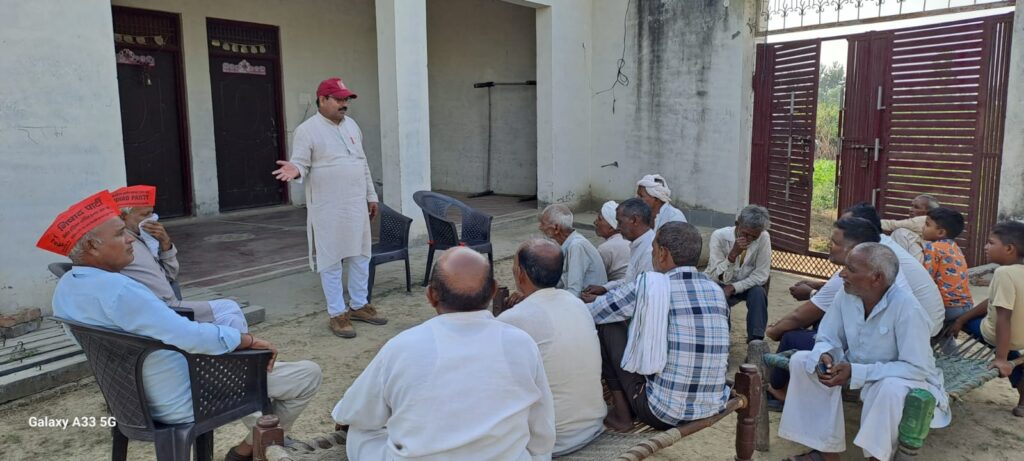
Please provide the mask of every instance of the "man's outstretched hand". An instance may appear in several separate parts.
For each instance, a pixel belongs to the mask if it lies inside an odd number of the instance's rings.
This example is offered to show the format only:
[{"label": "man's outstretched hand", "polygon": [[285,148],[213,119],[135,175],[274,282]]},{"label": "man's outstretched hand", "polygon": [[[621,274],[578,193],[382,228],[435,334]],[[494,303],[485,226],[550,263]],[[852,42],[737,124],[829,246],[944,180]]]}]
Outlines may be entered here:
[{"label": "man's outstretched hand", "polygon": [[286,182],[289,182],[299,177],[300,173],[297,167],[289,161],[279,160],[275,163],[281,167],[272,172],[276,179]]}]

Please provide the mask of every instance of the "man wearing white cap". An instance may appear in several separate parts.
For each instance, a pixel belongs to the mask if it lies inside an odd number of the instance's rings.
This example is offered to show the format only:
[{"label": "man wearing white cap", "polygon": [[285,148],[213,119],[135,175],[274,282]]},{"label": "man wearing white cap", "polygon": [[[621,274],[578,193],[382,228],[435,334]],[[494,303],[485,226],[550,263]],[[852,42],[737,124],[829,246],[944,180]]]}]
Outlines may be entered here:
[{"label": "man wearing white cap", "polygon": [[624,239],[617,228],[616,210],[619,204],[614,201],[607,201],[603,205],[594,222],[596,234],[606,240],[597,248],[605,267],[608,281],[620,280],[625,277],[629,262],[630,254],[630,242]]},{"label": "man wearing white cap", "polygon": [[671,204],[671,191],[668,187],[664,178],[658,174],[646,175],[637,182],[637,196],[643,200],[651,209],[654,220],[654,231],[660,229],[665,223],[674,221],[683,222],[687,222],[685,215]]},{"label": "man wearing white cap", "polygon": [[[346,115],[349,101],[358,97],[344,85],[340,78],[330,78],[320,83],[317,92],[318,112],[294,129],[291,161],[277,161],[280,168],[272,172],[280,181],[304,181],[308,213],[307,232],[309,247],[310,266],[320,273],[330,318],[329,327],[335,335],[345,338],[355,337],[352,319],[380,326],[387,322],[367,300],[371,237],[370,222],[376,215],[378,201],[362,144],[362,133],[355,121]],[[342,283],[343,270],[348,273],[348,288],[351,308],[346,308]]]}]

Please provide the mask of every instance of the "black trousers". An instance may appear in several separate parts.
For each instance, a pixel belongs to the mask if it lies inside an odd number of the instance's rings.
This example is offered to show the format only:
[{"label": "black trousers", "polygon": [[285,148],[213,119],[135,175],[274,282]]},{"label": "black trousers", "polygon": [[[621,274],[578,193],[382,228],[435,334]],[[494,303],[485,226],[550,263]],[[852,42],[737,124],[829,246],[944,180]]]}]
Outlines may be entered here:
[{"label": "black trousers", "polygon": [[597,325],[602,355],[602,377],[611,391],[623,391],[626,395],[632,414],[640,421],[658,430],[666,430],[676,426],[663,422],[651,411],[646,392],[647,379],[642,375],[626,371],[620,367],[628,339],[628,324],[624,322]]},{"label": "black trousers", "polygon": [[742,301],[745,301],[748,312],[746,318],[746,332],[748,341],[755,339],[763,339],[764,337],[768,319],[768,305],[767,292],[763,286],[755,286],[745,291],[737,294],[727,299],[730,308]]}]

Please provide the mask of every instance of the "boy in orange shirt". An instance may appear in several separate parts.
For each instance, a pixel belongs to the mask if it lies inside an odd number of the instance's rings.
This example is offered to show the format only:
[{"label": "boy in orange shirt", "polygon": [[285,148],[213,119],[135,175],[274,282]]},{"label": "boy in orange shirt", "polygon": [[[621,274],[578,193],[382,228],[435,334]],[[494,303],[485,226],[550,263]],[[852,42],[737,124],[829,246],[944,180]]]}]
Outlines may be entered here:
[{"label": "boy in orange shirt", "polygon": [[998,369],[1001,376],[1009,377],[1011,384],[1018,391],[1019,400],[1012,412],[1015,416],[1024,418],[1024,366],[1015,366],[1010,361],[1020,356],[1019,350],[1024,348],[1024,259],[1024,223],[1013,221],[1005,221],[994,226],[984,248],[990,261],[1001,266],[995,270],[990,286],[990,297],[957,319],[950,328],[950,334],[955,336],[961,329],[996,349],[991,367]]},{"label": "boy in orange shirt", "polygon": [[964,230],[965,222],[962,214],[949,208],[940,207],[928,211],[922,237],[926,242],[923,249],[923,264],[935,281],[940,292],[945,306],[946,321],[951,322],[973,308],[973,301],[969,286],[968,266],[965,257],[955,240]]}]

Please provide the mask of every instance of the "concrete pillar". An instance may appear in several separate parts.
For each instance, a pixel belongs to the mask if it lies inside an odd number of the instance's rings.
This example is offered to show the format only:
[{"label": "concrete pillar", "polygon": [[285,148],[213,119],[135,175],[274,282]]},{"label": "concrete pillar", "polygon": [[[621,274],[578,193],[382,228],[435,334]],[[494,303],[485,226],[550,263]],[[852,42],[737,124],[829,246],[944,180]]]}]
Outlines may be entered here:
[{"label": "concrete pillar", "polygon": [[536,22],[537,36],[537,154],[538,198],[541,204],[564,203],[574,207],[589,201],[590,181],[588,170],[591,155],[590,134],[591,121],[590,112],[591,91],[589,63],[591,32],[592,3],[587,0],[562,0],[538,9]]},{"label": "concrete pillar", "polygon": [[1000,220],[1009,219],[1024,220],[1024,132],[1021,128],[1024,124],[1024,2],[1017,2],[1014,20],[1008,86],[1007,107],[1002,162],[998,211]]},{"label": "concrete pillar", "polygon": [[70,205],[100,190],[125,185],[125,169],[110,4],[109,0],[55,0],[46,2],[4,2],[4,14],[0,16],[0,29],[4,38],[3,50],[0,54],[0,73],[6,77],[0,88],[0,147],[5,163],[0,172],[0,182],[4,187],[0,216],[0,234],[4,238],[3,257],[0,261],[0,314],[26,307],[40,307],[46,316],[50,313],[54,279],[46,270],[47,263],[68,259],[36,248],[34,244],[56,216]]},{"label": "concrete pillar", "polygon": [[389,206],[414,219],[410,238],[426,236],[426,230],[422,223],[422,215],[412,198],[413,193],[420,190],[430,190],[430,173],[429,103],[428,94],[426,7],[425,0],[376,0],[376,9],[379,88],[380,92],[381,144],[384,188],[383,199]]}]

